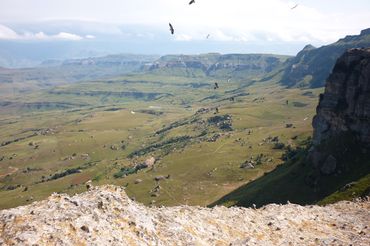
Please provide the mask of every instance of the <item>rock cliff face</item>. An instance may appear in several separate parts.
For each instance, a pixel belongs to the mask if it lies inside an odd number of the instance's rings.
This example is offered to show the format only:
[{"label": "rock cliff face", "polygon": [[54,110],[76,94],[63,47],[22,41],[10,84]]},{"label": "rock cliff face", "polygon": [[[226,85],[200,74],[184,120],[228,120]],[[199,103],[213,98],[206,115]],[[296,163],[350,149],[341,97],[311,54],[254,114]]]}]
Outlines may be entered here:
[{"label": "rock cliff face", "polygon": [[122,188],[111,186],[103,186],[72,197],[65,195],[54,194],[49,199],[26,206],[8,210],[0,211],[0,245],[351,245],[370,245],[370,226],[369,201],[349,202],[344,202],[324,207],[315,206],[305,207],[291,204],[285,205],[269,205],[260,209],[233,208],[217,207],[211,209],[207,208],[183,206],[163,208],[148,208],[129,199]]},{"label": "rock cliff face", "polygon": [[359,141],[364,144],[370,144],[370,48],[367,49],[352,49],[345,53],[337,62],[332,72],[327,81],[325,93],[321,95],[319,104],[317,108],[317,114],[314,118],[313,122],[314,132],[313,140],[315,145],[321,144],[324,140],[346,133],[350,133]]}]

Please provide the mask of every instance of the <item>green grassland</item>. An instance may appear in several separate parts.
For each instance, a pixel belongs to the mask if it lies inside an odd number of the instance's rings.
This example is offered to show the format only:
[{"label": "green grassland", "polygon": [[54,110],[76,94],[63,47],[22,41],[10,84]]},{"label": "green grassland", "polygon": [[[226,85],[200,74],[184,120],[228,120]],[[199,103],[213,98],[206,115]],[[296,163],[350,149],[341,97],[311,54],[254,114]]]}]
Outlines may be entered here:
[{"label": "green grassland", "polygon": [[[312,134],[311,122],[321,90],[285,89],[273,81],[259,82],[252,80],[224,80],[207,77],[184,77],[149,74],[123,76],[107,80],[90,81],[45,88],[33,92],[8,95],[6,99],[11,104],[0,107],[0,179],[0,208],[8,208],[43,199],[55,191],[72,194],[86,190],[85,183],[91,179],[95,185],[110,184],[125,186],[129,196],[145,204],[166,205],[188,204],[205,206],[214,202],[237,188],[247,184],[272,171],[283,162],[281,157],[285,149],[275,149],[269,137],[278,136],[281,143],[294,147]],[[153,168],[145,168],[125,177],[117,178],[113,177],[123,168],[142,162],[152,156],[158,160]],[[231,129],[224,129],[212,121],[215,116],[228,116]],[[255,159],[263,153],[261,160],[253,169],[243,169],[239,166],[247,160]],[[154,181],[155,177],[168,175],[168,179]],[[213,90],[214,82],[219,82],[220,89]],[[157,185],[161,186],[158,192],[151,192]],[[219,108],[219,113],[215,115],[215,107]],[[203,112],[196,112],[202,108],[208,108]],[[285,124],[294,124],[288,129]],[[216,135],[216,141],[211,139]]]}]

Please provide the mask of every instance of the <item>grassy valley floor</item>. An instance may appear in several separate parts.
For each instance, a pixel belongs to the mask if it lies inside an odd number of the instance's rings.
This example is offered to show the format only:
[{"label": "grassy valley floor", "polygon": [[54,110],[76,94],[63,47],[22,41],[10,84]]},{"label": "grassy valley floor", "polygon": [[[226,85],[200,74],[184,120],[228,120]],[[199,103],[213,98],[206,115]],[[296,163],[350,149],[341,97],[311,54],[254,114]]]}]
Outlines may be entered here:
[{"label": "grassy valley floor", "polygon": [[[0,209],[9,208],[43,199],[55,191],[71,194],[86,191],[85,183],[91,179],[95,185],[113,184],[125,187],[129,196],[144,204],[169,205],[189,204],[206,206],[234,190],[270,172],[283,162],[281,158],[285,146],[296,146],[312,134],[311,122],[321,89],[286,89],[273,82],[233,81],[229,82],[206,78],[188,78],[151,75],[138,75],[117,78],[109,81],[99,81],[74,84],[42,90],[25,95],[20,94],[7,98],[10,104],[0,108]],[[125,177],[118,177],[120,172],[146,160],[151,157],[157,160],[153,168],[146,168]],[[253,163],[254,168],[239,168],[245,161]],[[213,84],[217,81],[221,89],[213,90]],[[217,106],[220,113],[214,114]]]}]

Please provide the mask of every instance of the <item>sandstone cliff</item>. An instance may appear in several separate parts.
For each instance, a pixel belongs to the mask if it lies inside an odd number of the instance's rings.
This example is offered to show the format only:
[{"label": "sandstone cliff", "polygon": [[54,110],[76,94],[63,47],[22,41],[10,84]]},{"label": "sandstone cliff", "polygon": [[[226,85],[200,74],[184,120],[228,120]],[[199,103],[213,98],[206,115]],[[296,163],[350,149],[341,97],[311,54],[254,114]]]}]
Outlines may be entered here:
[{"label": "sandstone cliff", "polygon": [[151,208],[141,205],[129,199],[122,188],[112,186],[103,186],[72,197],[66,195],[54,194],[46,200],[22,207],[0,211],[0,245],[351,245],[370,245],[370,201],[344,202],[324,207],[315,206],[305,207],[291,204],[285,205],[269,205],[260,209],[232,208],[219,207],[213,208],[191,207],[187,206]]},{"label": "sandstone cliff", "polygon": [[365,144],[370,144],[370,49],[352,49],[345,53],[337,62],[332,72],[327,81],[325,93],[321,95],[319,104],[317,108],[317,114],[313,121],[314,133],[313,140],[315,145],[320,144],[323,140],[331,138],[347,132],[352,134],[361,142]]}]

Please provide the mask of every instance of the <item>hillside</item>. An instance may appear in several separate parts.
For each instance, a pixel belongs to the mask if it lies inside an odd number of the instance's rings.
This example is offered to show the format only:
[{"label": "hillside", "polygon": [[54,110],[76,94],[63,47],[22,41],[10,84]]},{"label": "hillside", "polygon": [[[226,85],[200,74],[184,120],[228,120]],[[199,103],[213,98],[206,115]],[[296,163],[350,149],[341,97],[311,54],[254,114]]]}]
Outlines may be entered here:
[{"label": "hillside", "polygon": [[360,35],[348,36],[332,44],[316,48],[311,45],[307,45],[302,51],[297,54],[297,56],[288,60],[285,65],[285,69],[282,77],[280,83],[286,86],[290,87],[294,86],[316,88],[325,86],[325,81],[333,68],[336,61],[347,49],[355,48],[370,47],[370,29],[366,29],[361,32]]},{"label": "hillside", "polygon": [[288,148],[284,157],[286,162],[274,171],[251,183],[241,187],[219,200],[216,204],[251,206],[253,203],[259,206],[273,202],[284,203],[290,201],[302,204],[310,204],[319,202],[326,203],[344,199],[349,200],[356,197],[369,195],[370,187],[370,154],[369,150],[370,102],[369,92],[370,78],[370,49],[351,49],[339,58],[327,82],[325,92],[320,97],[320,101],[313,122],[314,131],[312,144],[308,143],[296,149]]},{"label": "hillside", "polygon": [[74,245],[211,245],[344,245],[366,245],[370,244],[369,229],[370,216],[368,212],[370,208],[370,201],[344,202],[324,207],[314,206],[307,207],[291,204],[282,206],[276,205],[269,205],[261,209],[229,208],[222,207],[208,208],[183,206],[173,207],[146,207],[129,199],[122,188],[111,186],[103,186],[73,197],[63,194],[55,194],[44,201],[34,203],[28,206],[7,210],[0,211],[0,245],[28,244],[47,245],[53,244]]}]

